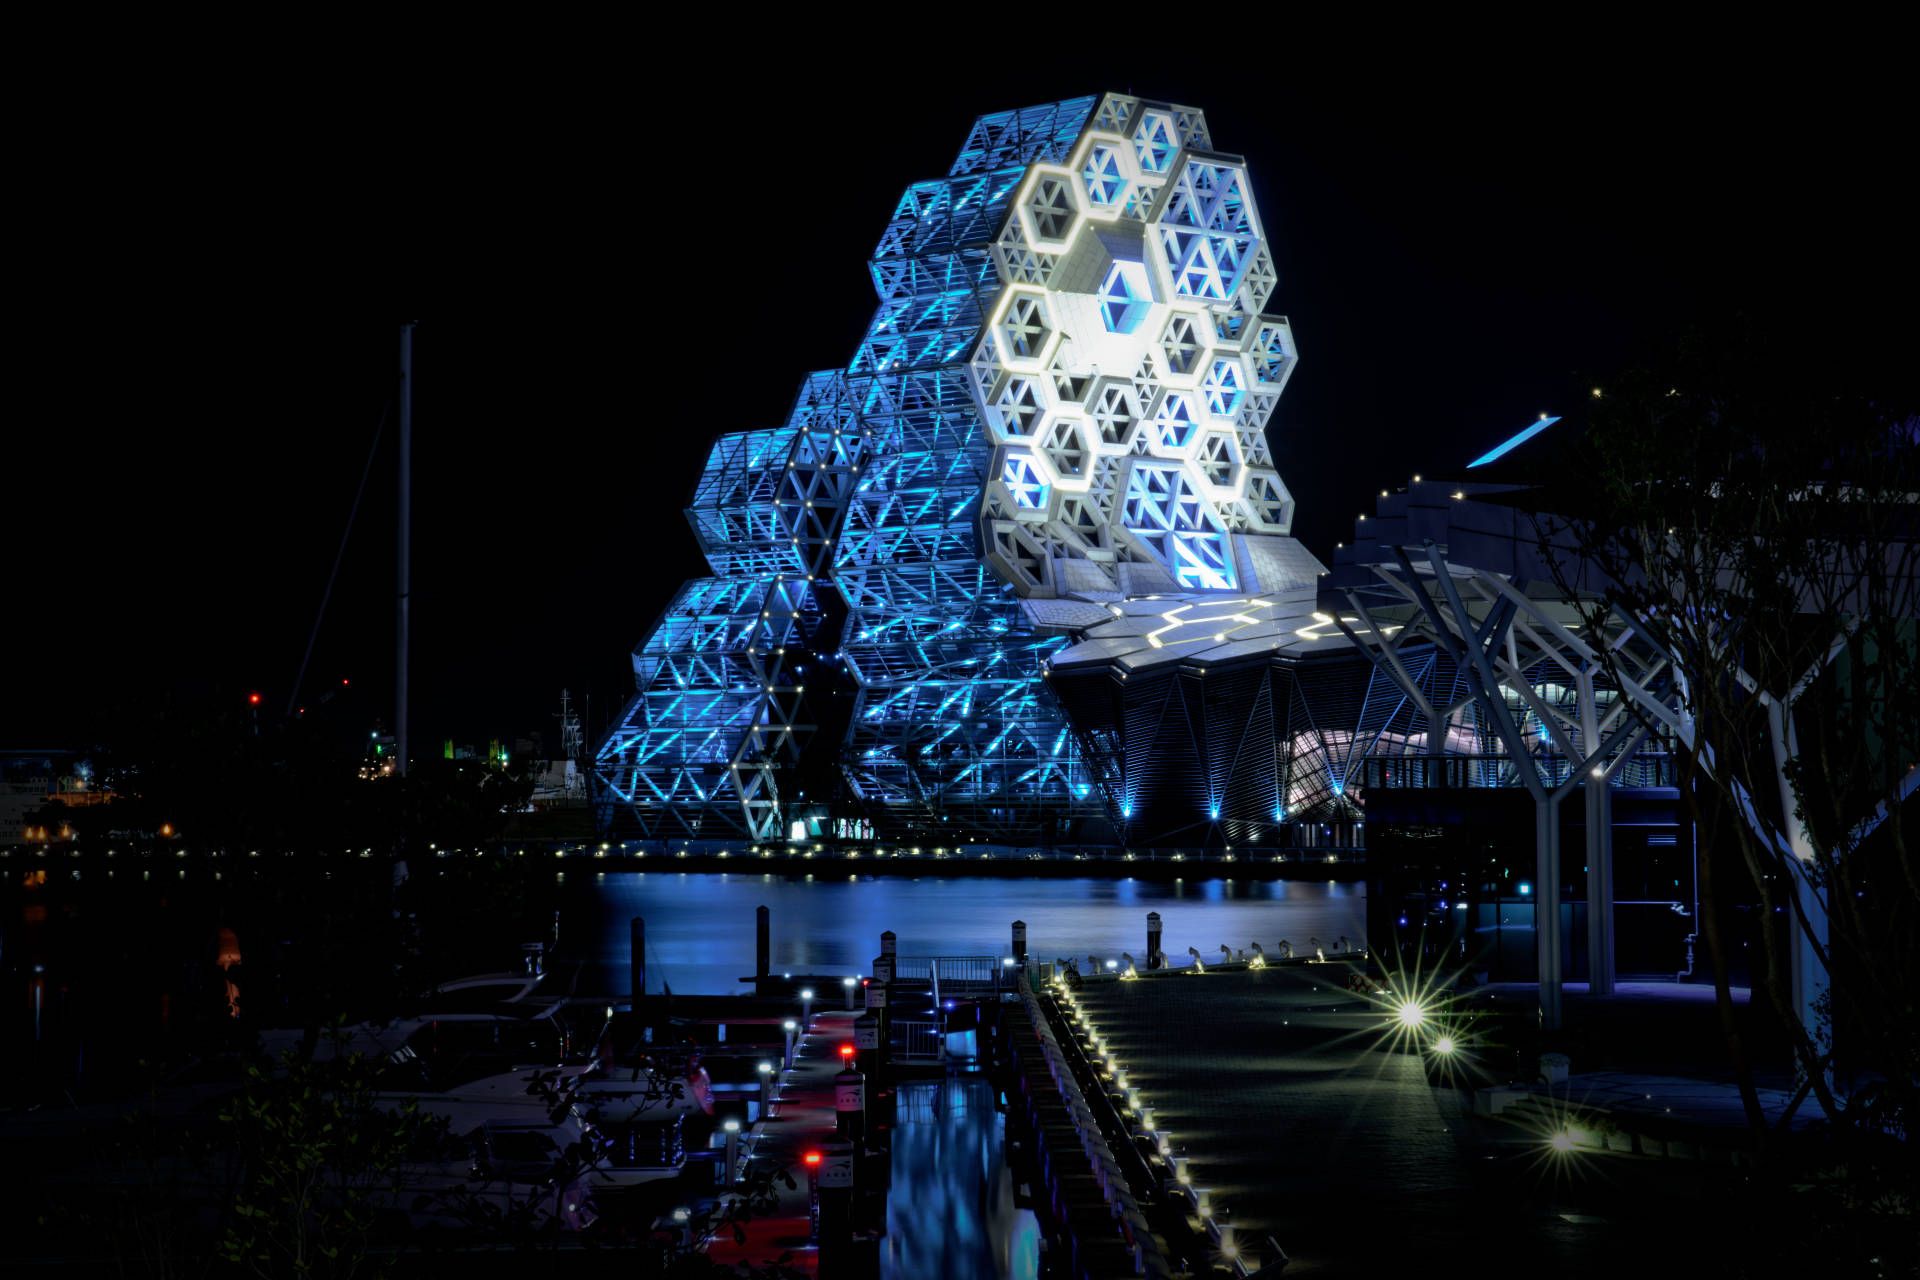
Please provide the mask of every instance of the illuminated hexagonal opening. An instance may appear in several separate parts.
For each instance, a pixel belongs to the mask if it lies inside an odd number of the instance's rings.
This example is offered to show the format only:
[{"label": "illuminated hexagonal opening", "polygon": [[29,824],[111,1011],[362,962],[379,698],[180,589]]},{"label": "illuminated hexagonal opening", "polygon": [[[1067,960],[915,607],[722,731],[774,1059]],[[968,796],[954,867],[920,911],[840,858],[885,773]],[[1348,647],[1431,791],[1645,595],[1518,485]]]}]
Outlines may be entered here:
[{"label": "illuminated hexagonal opening", "polygon": [[1151,305],[1151,289],[1144,263],[1115,259],[1099,291],[1101,316],[1107,331],[1131,335],[1146,318]]}]

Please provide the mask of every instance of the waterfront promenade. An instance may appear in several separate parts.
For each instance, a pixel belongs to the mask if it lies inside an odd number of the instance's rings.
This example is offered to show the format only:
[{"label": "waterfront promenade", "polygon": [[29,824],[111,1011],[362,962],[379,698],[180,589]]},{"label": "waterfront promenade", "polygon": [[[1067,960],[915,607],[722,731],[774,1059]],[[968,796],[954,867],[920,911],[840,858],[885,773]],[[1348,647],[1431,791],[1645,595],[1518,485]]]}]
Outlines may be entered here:
[{"label": "waterfront promenade", "polygon": [[[1090,981],[1052,1006],[1085,1047],[1095,1034],[1152,1119],[1151,1146],[1162,1135],[1183,1163],[1194,1197],[1230,1230],[1238,1263],[1255,1267],[1271,1238],[1291,1259],[1287,1276],[1378,1276],[1417,1266],[1431,1273],[1589,1275],[1718,1273],[1725,1242],[1697,1228],[1703,1209],[1725,1209],[1740,1180],[1710,1134],[1738,1143],[1723,1127],[1729,1087],[1711,1080],[1668,1080],[1656,1106],[1682,1160],[1578,1130],[1589,1112],[1568,1103],[1592,1093],[1595,1108],[1651,1079],[1615,1072],[1591,1090],[1580,1079],[1496,1117],[1476,1114],[1476,1094],[1489,1091],[1497,1075],[1429,1079],[1428,1056],[1412,1050],[1380,1000],[1347,988],[1347,966],[1330,964],[1148,975],[1142,981]],[[1581,1136],[1572,1151],[1554,1149],[1555,1116]],[[1703,1018],[1712,1016],[1708,1004],[1668,1000]],[[1637,999],[1631,991],[1609,1007],[1622,1016]],[[1657,1056],[1660,1046],[1642,1039],[1638,1049]]]}]

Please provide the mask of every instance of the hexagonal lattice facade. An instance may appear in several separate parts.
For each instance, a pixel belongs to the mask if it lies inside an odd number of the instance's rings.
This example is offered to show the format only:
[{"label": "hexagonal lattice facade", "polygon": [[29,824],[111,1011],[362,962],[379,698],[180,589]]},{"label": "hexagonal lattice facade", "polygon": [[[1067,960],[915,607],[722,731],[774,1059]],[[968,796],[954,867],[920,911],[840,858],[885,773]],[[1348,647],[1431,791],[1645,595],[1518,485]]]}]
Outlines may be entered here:
[{"label": "hexagonal lattice facade", "polygon": [[1212,151],[1201,112],[1109,94],[1064,158],[1030,164],[1011,196],[1011,212],[991,249],[1000,284],[970,363],[974,392],[994,450],[977,516],[987,563],[1023,597],[1122,597],[1150,591],[1254,591],[1268,584],[1246,581],[1234,536],[1287,534],[1293,503],[1272,464],[1264,429],[1297,357],[1286,319],[1262,314],[1276,280],[1242,160]]},{"label": "hexagonal lattice facade", "polygon": [[[847,367],[809,377],[786,427],[721,436],[688,512],[714,575],[688,583],[634,655],[637,692],[598,751],[597,769],[613,826],[653,836],[784,837],[803,788],[882,834],[946,831],[1009,840],[1064,838],[1085,818],[1121,814],[1120,776],[1098,744],[1073,730],[1044,672],[1086,628],[1133,625],[1091,601],[1166,592],[1287,592],[1311,580],[1288,529],[1293,503],[1272,467],[1263,429],[1296,358],[1286,320],[1261,315],[1275,279],[1241,160],[1211,152],[1200,112],[1112,94],[980,117],[948,175],[907,188],[869,263],[880,305]],[[1070,652],[1186,647],[1130,633]]]}]

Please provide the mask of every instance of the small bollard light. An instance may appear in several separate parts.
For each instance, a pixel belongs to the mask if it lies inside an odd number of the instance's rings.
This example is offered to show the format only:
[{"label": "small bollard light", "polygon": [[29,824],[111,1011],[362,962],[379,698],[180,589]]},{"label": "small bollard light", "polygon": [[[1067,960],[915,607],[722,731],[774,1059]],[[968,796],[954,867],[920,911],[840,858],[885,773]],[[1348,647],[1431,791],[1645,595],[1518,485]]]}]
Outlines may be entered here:
[{"label": "small bollard light", "polygon": [[761,1061],[757,1067],[761,1089],[761,1113],[763,1117],[768,1116],[774,1098],[775,1082],[775,1065],[769,1061]]},{"label": "small bollard light", "polygon": [[739,1119],[730,1117],[723,1122],[725,1142],[723,1186],[732,1187],[736,1181],[739,1156],[740,1124]]},{"label": "small bollard light", "polygon": [[797,1035],[798,1023],[792,1019],[785,1019],[782,1024],[784,1033],[784,1051],[785,1065],[788,1070],[792,1068],[797,1049]]},{"label": "small bollard light", "polygon": [[814,988],[808,987],[801,990],[799,994],[802,1001],[802,1024],[810,1029],[811,1023],[811,1005],[815,998]]},{"label": "small bollard light", "polygon": [[851,1011],[855,1006],[855,990],[857,983],[855,978],[848,977],[841,980],[845,994],[846,1008]]}]

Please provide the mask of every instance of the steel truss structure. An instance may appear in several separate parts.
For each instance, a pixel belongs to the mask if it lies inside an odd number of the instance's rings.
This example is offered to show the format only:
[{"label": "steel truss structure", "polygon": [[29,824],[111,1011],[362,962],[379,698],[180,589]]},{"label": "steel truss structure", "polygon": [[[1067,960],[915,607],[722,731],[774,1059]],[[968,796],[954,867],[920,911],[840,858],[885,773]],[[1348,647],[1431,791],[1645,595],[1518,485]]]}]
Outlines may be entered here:
[{"label": "steel truss structure", "polygon": [[[1652,627],[1615,605],[1553,520],[1512,505],[1521,485],[1424,483],[1381,499],[1375,518],[1356,525],[1356,542],[1340,552],[1320,596],[1351,641],[1416,706],[1420,724],[1407,738],[1409,771],[1438,772],[1459,746],[1456,717],[1471,704],[1481,724],[1475,755],[1492,748],[1502,773],[1479,784],[1524,786],[1536,803],[1536,935],[1542,1020],[1555,1027],[1561,1016],[1562,944],[1559,911],[1546,909],[1561,900],[1558,804],[1578,789],[1584,795],[1587,836],[1588,970],[1593,994],[1610,994],[1615,982],[1611,797],[1614,788],[1666,782],[1660,765],[1668,745],[1694,743],[1682,670]],[[1736,672],[1768,708],[1779,795],[1757,802],[1736,779],[1731,787],[1742,816],[1780,856],[1805,926],[1793,932],[1792,978],[1795,1004],[1809,1033],[1818,1034],[1820,998],[1829,981],[1820,958],[1828,934],[1825,908],[1808,879],[1809,854],[1785,768],[1794,754],[1792,706],[1803,689],[1764,691]],[[1445,693],[1422,678],[1408,651],[1423,649],[1445,657],[1457,673],[1463,696]],[[1776,802],[1783,822],[1763,812]]]}]

